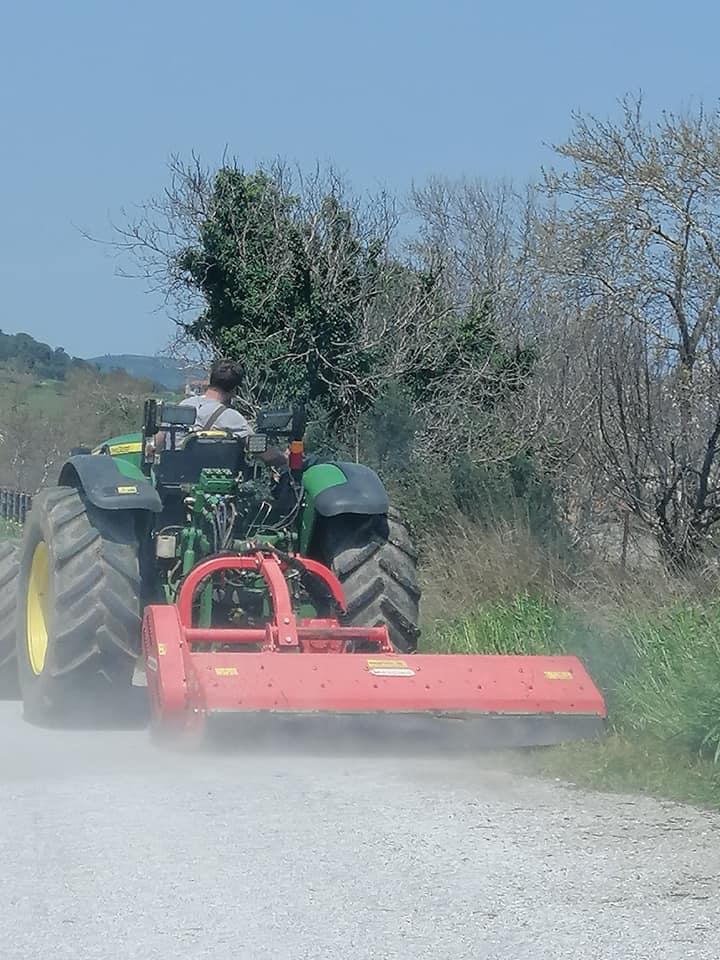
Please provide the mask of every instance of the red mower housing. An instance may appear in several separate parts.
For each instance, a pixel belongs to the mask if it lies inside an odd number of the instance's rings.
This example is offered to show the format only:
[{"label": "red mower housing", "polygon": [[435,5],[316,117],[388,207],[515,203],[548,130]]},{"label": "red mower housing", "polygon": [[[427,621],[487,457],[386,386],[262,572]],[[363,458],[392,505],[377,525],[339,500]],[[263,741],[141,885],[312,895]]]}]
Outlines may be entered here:
[{"label": "red mower housing", "polygon": [[[603,698],[577,657],[531,656],[400,654],[392,647],[386,626],[350,627],[335,619],[296,619],[285,577],[286,565],[277,555],[260,551],[252,555],[216,556],[199,563],[184,580],[175,605],[149,605],[144,614],[142,640],[153,727],[162,734],[202,731],[209,719],[239,715],[245,718],[344,718],[355,726],[358,720],[411,722],[420,719],[466,720],[470,741],[484,746],[528,746],[550,744],[590,736],[602,730],[607,713]],[[263,628],[202,628],[192,625],[193,596],[206,578],[223,570],[247,570],[263,575],[272,604],[273,615]],[[342,614],[346,608],[341,584],[330,570],[313,560],[297,558],[306,571],[323,581]],[[200,652],[199,646],[222,647],[214,652]]]}]

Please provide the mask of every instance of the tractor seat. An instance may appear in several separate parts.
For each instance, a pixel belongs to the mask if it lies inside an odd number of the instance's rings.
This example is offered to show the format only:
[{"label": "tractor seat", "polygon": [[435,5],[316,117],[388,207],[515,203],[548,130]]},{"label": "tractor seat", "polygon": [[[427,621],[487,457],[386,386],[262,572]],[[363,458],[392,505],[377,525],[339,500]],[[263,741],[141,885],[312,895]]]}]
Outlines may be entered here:
[{"label": "tractor seat", "polygon": [[181,484],[198,483],[202,469],[228,469],[235,475],[242,471],[244,459],[244,440],[232,436],[222,431],[210,431],[206,432],[191,432],[184,439],[178,449],[173,449],[162,451],[155,469],[158,485],[165,488],[179,487]]}]

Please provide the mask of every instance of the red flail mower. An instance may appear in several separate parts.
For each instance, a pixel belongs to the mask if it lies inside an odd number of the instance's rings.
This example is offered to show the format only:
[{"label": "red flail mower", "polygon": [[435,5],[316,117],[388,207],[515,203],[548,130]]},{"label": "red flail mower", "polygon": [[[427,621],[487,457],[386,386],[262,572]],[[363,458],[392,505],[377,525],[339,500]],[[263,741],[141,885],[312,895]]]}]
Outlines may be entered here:
[{"label": "red flail mower", "polygon": [[[144,614],[142,640],[153,727],[157,734],[175,736],[203,733],[210,722],[231,718],[265,723],[284,718],[293,721],[343,720],[353,729],[378,724],[418,730],[417,721],[454,721],[468,743],[478,746],[539,746],[592,736],[603,728],[606,715],[604,700],[579,660],[571,656],[528,656],[401,654],[393,648],[386,626],[361,627],[344,625],[345,600],[340,582],[328,568],[311,559],[293,558],[310,575],[319,579],[332,597],[340,615],[326,619],[304,619],[296,617],[287,583],[287,564],[277,553],[260,550],[250,555],[217,555],[201,562],[185,577],[175,604],[147,606]],[[265,625],[252,627],[204,627],[193,625],[194,601],[203,584],[215,574],[242,571],[263,577],[273,611]]]}]

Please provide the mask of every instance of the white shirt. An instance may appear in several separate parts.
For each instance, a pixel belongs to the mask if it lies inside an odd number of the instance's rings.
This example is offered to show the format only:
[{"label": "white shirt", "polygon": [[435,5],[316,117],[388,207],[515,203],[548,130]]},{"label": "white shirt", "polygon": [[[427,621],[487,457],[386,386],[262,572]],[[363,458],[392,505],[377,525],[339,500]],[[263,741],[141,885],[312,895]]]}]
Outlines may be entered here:
[{"label": "white shirt", "polygon": [[[252,435],[254,431],[246,419],[236,410],[228,408],[216,419],[213,425],[221,429],[230,430],[235,436],[242,438]],[[181,401],[181,405],[196,407],[196,417],[195,426],[204,427],[215,411],[222,406],[221,402],[203,395],[189,397]]]}]

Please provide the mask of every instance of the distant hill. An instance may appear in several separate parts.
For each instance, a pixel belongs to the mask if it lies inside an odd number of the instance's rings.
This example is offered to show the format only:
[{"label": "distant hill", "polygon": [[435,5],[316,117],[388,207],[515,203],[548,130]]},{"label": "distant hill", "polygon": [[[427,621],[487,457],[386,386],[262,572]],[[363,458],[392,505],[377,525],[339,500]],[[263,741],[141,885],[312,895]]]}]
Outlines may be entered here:
[{"label": "distant hill", "polygon": [[63,381],[71,369],[97,367],[101,372],[122,371],[136,379],[151,382],[161,388],[172,391],[180,391],[189,380],[202,380],[206,373],[202,368],[188,369],[183,365],[168,358],[126,354],[112,354],[86,359],[74,357],[66,353],[62,347],[56,348],[37,340],[27,333],[8,334],[0,330],[0,366],[9,366],[26,371],[38,380]]},{"label": "distant hill", "polygon": [[192,369],[188,370],[181,364],[166,358],[137,355],[120,354],[90,358],[87,362],[97,366],[103,371],[122,370],[134,378],[149,380],[170,390],[179,390],[186,384],[189,379],[201,379],[205,372],[201,369]]},{"label": "distant hill", "polygon": [[27,333],[8,334],[0,330],[0,363],[13,365],[27,371],[40,380],[64,380],[68,371],[75,367],[87,366],[85,361],[68,355],[63,348],[54,348],[43,342],[38,341]]}]

